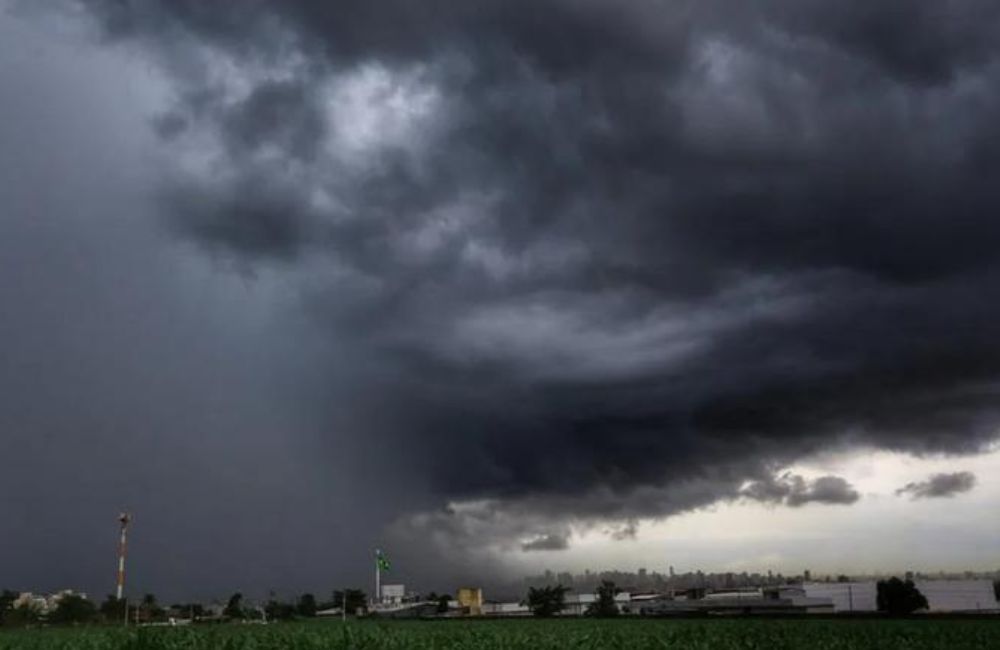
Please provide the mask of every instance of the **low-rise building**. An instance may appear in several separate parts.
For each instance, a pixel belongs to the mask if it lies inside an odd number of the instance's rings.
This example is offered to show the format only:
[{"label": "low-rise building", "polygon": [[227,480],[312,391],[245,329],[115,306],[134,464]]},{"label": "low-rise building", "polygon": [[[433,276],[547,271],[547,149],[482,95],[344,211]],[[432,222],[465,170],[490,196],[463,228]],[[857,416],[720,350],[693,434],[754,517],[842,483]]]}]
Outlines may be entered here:
[{"label": "low-rise building", "polygon": [[[587,593],[573,594],[565,594],[564,607],[560,614],[570,616],[581,616],[585,614],[588,607],[597,602],[598,598],[597,594],[593,593]],[[625,591],[615,595],[615,603],[621,609],[628,606],[630,602],[630,594]]]},{"label": "low-rise building", "polygon": [[790,586],[761,589],[706,593],[703,597],[677,596],[664,596],[658,599],[647,599],[638,603],[631,608],[641,615],[658,616],[703,614],[791,614],[832,613],[834,608],[830,598],[809,597],[801,587]]},{"label": "low-rise building", "polygon": [[463,587],[458,590],[456,599],[458,607],[469,615],[477,616],[483,614],[483,593],[481,588]]},{"label": "low-rise building", "polygon": [[[1000,611],[1000,607],[995,596],[992,581],[983,579],[970,579],[968,580],[917,580],[914,584],[928,601],[927,613],[964,613]],[[836,613],[876,612],[878,590],[876,581],[861,582],[807,583],[802,586],[809,597],[831,598]]]},{"label": "low-rise building", "polygon": [[405,586],[402,584],[387,584],[381,586],[380,602],[383,604],[397,605],[403,602],[406,594],[405,591]]},{"label": "low-rise building", "polygon": [[994,612],[1000,611],[993,587],[993,583],[989,580],[973,580],[919,580],[915,582],[915,587],[928,599],[928,613],[957,613]]},{"label": "low-rise building", "polygon": [[531,616],[532,613],[526,604],[518,602],[506,602],[502,603],[486,602],[482,606],[482,612],[484,616],[505,617],[520,617]]},{"label": "low-rise building", "polygon": [[877,587],[875,581],[867,581],[863,582],[807,582],[802,585],[805,595],[812,598],[824,598],[832,601],[834,613],[850,613],[873,612],[877,611]]},{"label": "low-rise building", "polygon": [[317,610],[315,615],[318,617],[340,617],[343,615],[343,611],[341,607],[335,606],[327,609]]}]

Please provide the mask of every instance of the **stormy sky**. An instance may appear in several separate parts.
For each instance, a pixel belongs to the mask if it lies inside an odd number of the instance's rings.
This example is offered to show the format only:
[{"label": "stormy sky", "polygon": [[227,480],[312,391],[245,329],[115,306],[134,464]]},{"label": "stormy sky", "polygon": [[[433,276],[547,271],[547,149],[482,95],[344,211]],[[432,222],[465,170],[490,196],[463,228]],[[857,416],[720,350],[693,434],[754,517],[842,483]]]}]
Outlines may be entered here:
[{"label": "stormy sky", "polygon": [[[0,588],[112,590],[117,511],[135,511],[130,588],[180,596],[367,585],[373,547],[386,547],[407,583],[441,590],[542,565],[641,564],[662,569],[676,556],[702,568],[785,562],[852,570],[825,545],[783,561],[805,522],[829,522],[822,538],[885,539],[885,528],[920,517],[923,540],[956,539],[952,553],[935,558],[914,545],[885,556],[942,567],[1000,565],[996,523],[983,523],[983,507],[995,506],[1000,378],[1000,120],[1000,6],[991,1],[572,1],[509,2],[92,0],[40,3],[0,1],[0,539]],[[750,513],[768,513],[750,557],[724,544],[734,523],[752,531]]]}]

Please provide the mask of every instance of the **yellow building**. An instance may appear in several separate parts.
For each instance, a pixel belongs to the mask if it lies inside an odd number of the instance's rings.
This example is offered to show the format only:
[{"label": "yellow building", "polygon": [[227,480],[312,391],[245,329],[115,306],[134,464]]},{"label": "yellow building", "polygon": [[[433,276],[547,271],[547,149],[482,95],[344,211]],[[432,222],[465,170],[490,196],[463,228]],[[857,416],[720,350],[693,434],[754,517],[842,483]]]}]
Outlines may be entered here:
[{"label": "yellow building", "polygon": [[483,596],[481,588],[477,588],[463,587],[458,590],[457,599],[458,605],[462,608],[467,608],[469,615],[477,616],[482,615]]}]

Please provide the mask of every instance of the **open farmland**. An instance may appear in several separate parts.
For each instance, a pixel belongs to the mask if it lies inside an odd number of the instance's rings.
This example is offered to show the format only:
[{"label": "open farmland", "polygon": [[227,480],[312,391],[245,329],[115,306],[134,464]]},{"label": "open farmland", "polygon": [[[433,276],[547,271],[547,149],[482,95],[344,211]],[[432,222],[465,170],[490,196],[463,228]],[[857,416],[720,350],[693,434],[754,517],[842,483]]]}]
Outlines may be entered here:
[{"label": "open farmland", "polygon": [[758,648],[772,650],[799,648],[856,650],[1000,648],[1000,620],[632,620],[598,621],[578,620],[548,620],[433,622],[355,622],[344,625],[333,622],[288,623],[269,626],[210,626],[191,628],[151,628],[135,629],[107,628],[49,629],[0,632],[0,650],[118,650],[207,650],[212,649],[245,650],[349,650],[521,650],[682,648],[686,650],[717,650]]}]

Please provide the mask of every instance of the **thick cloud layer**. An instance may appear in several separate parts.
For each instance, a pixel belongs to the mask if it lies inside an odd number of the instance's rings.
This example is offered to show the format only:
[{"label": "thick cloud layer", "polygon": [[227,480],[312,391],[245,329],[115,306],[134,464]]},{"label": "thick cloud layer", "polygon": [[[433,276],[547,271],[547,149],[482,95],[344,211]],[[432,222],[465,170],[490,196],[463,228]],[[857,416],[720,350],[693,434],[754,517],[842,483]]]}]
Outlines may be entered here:
[{"label": "thick cloud layer", "polygon": [[417,519],[440,530],[514,537],[527,550],[566,536],[525,524],[659,516],[742,495],[748,479],[786,505],[853,502],[858,494],[841,479],[774,478],[781,467],[819,450],[859,444],[916,452],[973,453],[996,436],[1000,347],[997,340],[1000,172],[1000,8],[993,2],[642,2],[335,2],[86,1],[112,42],[143,45],[170,74],[176,95],[154,126],[176,162],[162,190],[162,212],[176,232],[252,268],[280,268],[294,275],[334,346],[352,350],[378,431],[379,446],[417,470],[432,501],[480,505],[420,514]]},{"label": "thick cloud layer", "polygon": [[896,491],[896,495],[908,495],[913,499],[918,499],[952,497],[959,494],[971,491],[976,486],[976,476],[969,471],[960,471],[961,472],[935,474],[923,481],[909,483]]}]

